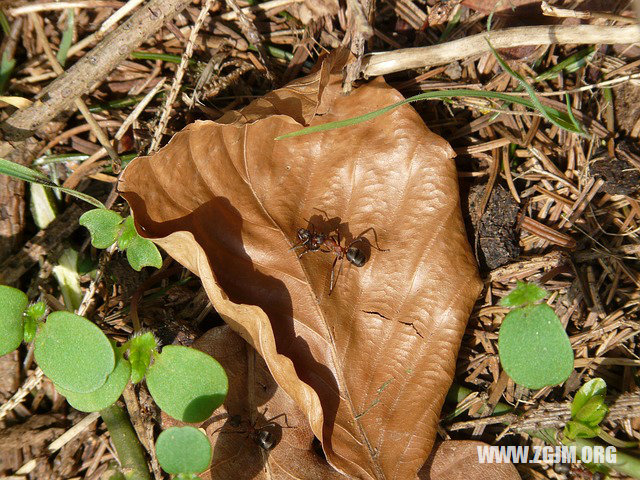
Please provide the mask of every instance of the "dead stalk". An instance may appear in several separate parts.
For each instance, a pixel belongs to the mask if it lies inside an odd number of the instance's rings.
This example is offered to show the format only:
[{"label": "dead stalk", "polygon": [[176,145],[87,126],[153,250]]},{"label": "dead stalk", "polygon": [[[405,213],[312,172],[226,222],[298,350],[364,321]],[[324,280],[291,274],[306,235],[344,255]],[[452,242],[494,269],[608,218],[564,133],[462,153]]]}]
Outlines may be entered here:
[{"label": "dead stalk", "polygon": [[571,26],[560,25],[550,26],[518,27],[478,34],[442,44],[425,47],[401,49],[389,52],[372,53],[364,56],[362,64],[364,78],[407,70],[440,65],[490,52],[486,39],[489,34],[493,46],[498,49],[525,46],[560,44],[628,44],[640,42],[640,29],[636,26],[615,26],[583,25]]}]

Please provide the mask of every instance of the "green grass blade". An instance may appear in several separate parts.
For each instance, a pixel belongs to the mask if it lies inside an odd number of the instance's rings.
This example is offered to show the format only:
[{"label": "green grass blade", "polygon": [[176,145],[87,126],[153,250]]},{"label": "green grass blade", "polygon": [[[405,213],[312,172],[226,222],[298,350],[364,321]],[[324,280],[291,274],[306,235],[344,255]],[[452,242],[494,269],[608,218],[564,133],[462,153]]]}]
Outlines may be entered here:
[{"label": "green grass blade", "polygon": [[74,9],[70,7],[67,11],[67,27],[63,33],[60,45],[56,57],[61,66],[64,67],[67,59],[68,51],[71,45],[73,37],[74,21]]},{"label": "green grass blade", "polygon": [[5,14],[1,9],[0,11],[0,26],[5,36],[7,36],[10,34],[10,30],[11,30],[9,22]]},{"label": "green grass blade", "polygon": [[462,10],[462,8],[458,8],[458,9],[454,16],[447,24],[437,43],[442,43],[446,41],[460,21]]},{"label": "green grass blade", "polygon": [[[171,63],[179,64],[181,61],[181,56],[179,55],[150,52],[139,51],[131,52],[131,57],[135,59],[152,60],[158,60]],[[195,63],[195,60],[190,60],[190,63]]]},{"label": "green grass blade", "polygon": [[571,73],[586,65],[586,64],[594,55],[595,51],[595,47],[592,46],[579,51],[560,62],[546,71],[540,74],[533,79],[534,82],[539,82],[553,78],[563,71]]},{"label": "green grass blade", "polygon": [[493,54],[500,65],[507,73],[516,79],[529,95],[530,98],[536,110],[537,110],[551,123],[561,128],[582,136],[587,136],[582,128],[576,129],[572,121],[569,125],[557,122],[548,112],[546,107],[542,105],[533,87],[519,74],[510,68],[506,62],[501,57],[487,38],[486,40]]},{"label": "green grass blade", "polygon": [[580,129],[581,127],[579,123],[575,117],[573,113],[573,110],[571,106],[570,98],[569,94],[565,94],[566,103],[567,107],[568,114],[572,122],[577,129]]},{"label": "green grass blade", "polygon": [[9,57],[8,53],[3,51],[2,57],[0,61],[0,93],[4,93],[8,82],[14,69],[16,63],[15,59]]},{"label": "green grass blade", "polygon": [[[355,125],[370,120],[386,113],[402,105],[417,101],[435,99],[447,99],[463,97],[488,98],[499,99],[511,104],[516,103],[534,109],[534,104],[530,99],[515,95],[499,92],[464,89],[451,89],[453,90],[427,92],[413,96],[383,108],[357,117],[323,124],[305,128],[277,137],[277,140],[329,130]],[[573,131],[575,128],[569,116],[565,113],[549,107],[545,110],[549,117],[553,118],[555,123],[562,124],[561,128]]]},{"label": "green grass blade", "polygon": [[4,174],[18,179],[32,183],[36,183],[50,188],[57,189],[93,205],[99,208],[106,208],[100,201],[89,195],[65,187],[59,186],[52,182],[43,174],[37,171],[2,158],[0,158],[0,174]]}]

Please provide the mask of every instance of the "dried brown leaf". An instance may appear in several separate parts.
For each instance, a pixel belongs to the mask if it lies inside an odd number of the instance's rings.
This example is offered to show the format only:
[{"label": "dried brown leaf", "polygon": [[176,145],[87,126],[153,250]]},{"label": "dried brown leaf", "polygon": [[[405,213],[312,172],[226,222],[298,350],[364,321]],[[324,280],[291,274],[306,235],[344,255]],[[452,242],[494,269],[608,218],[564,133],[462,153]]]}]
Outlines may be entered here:
[{"label": "dried brown leaf", "polygon": [[[430,131],[411,107],[405,106],[372,121],[347,128],[278,141],[273,138],[301,127],[353,117],[399,101],[403,97],[379,78],[345,96],[341,94],[341,71],[348,57],[342,51],[327,57],[315,72],[257,100],[239,112],[230,112],[217,121],[196,122],[174,136],[168,145],[152,157],[139,157],[127,167],[119,187],[132,208],[138,230],[164,248],[168,253],[200,277],[213,305],[228,324],[255,348],[265,360],[273,377],[305,414],[315,435],[321,439],[328,461],[339,470],[357,478],[413,478],[423,464],[433,444],[440,409],[453,377],[456,356],[469,312],[481,286],[465,234],[459,204],[457,177],[451,146]],[[337,286],[329,297],[332,254],[313,252],[298,259],[292,249],[298,228],[307,226],[306,218],[324,233],[337,226],[347,240],[372,227],[384,252],[369,248],[369,261],[360,269],[346,262]],[[375,245],[373,231],[365,236]],[[328,220],[316,208],[327,212]]]},{"label": "dried brown leaf", "polygon": [[[304,414],[284,391],[275,383],[263,359],[240,337],[228,327],[213,328],[200,338],[193,346],[215,357],[226,370],[229,380],[229,393],[221,409],[199,427],[205,429],[214,447],[213,459],[209,471],[202,475],[203,479],[224,480],[237,478],[270,479],[312,478],[334,480],[345,478],[335,471],[313,447],[314,436]],[[269,432],[269,442],[274,443],[269,451],[258,446],[257,436],[261,430]],[[168,426],[177,423],[167,418],[164,423]]]},{"label": "dried brown leaf", "polygon": [[521,478],[514,465],[510,463],[478,463],[478,448],[489,446],[482,442],[465,440],[459,441],[449,440],[436,445],[428,461],[418,475],[420,480],[521,480]]}]

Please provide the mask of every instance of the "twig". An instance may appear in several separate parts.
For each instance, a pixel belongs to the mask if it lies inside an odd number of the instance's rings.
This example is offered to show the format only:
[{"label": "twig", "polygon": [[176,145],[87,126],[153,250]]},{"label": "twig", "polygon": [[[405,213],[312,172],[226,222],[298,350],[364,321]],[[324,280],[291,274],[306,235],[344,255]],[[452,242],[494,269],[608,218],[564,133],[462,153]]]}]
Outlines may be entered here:
[{"label": "twig", "polygon": [[[147,38],[159,29],[165,21],[171,18],[189,4],[190,0],[152,0],[140,9],[76,63],[63,75],[54,81],[42,92],[41,100],[22,110],[16,112],[0,126],[6,139],[15,141],[24,140],[62,111],[70,107],[74,99],[89,92],[92,86],[103,79],[124,59]],[[5,142],[0,147],[0,157],[5,157],[15,146]]]},{"label": "twig", "polygon": [[159,145],[168,122],[172,106],[180,90],[183,78],[193,51],[193,47],[198,35],[200,29],[210,10],[213,0],[206,0],[205,4],[203,5],[192,29],[175,76],[170,90],[166,98],[165,104],[159,121],[154,132],[153,139],[149,148],[149,153],[155,151]]},{"label": "twig", "polygon": [[355,56],[355,60],[346,66],[345,71],[345,77],[343,83],[343,93],[350,93],[353,83],[360,75],[366,40],[372,37],[374,32],[369,22],[367,11],[372,11],[375,2],[363,0],[347,0],[348,10],[350,17],[350,24],[349,28],[351,40],[351,51]]},{"label": "twig", "polygon": [[255,25],[240,8],[237,4],[235,0],[226,0],[228,6],[236,13],[237,19],[243,34],[250,44],[251,44],[257,48],[261,63],[266,68],[266,77],[272,82],[274,79],[267,51],[262,42],[261,37]]},{"label": "twig", "polygon": [[34,265],[38,262],[40,258],[46,255],[51,254],[53,249],[58,245],[62,245],[62,240],[69,237],[78,227],[78,220],[84,209],[77,204],[73,204],[54,219],[45,229],[41,230],[29,241],[24,246],[20,252],[0,263],[0,284],[7,285],[11,285],[18,281],[20,277]]},{"label": "twig", "polygon": [[[279,9],[283,10],[291,4],[303,3],[307,0],[272,0],[248,7],[243,8],[242,12],[246,14],[251,14],[257,12],[265,12]],[[219,16],[218,18],[228,21],[235,20],[239,17],[236,12],[232,11]]]},{"label": "twig", "polygon": [[[165,78],[161,78],[159,82],[155,85],[136,106],[119,127],[114,137],[116,141],[122,138],[129,128],[159,91],[164,86]],[[105,149],[102,148],[93,154],[78,167],[74,171],[65,181],[64,186],[68,188],[75,188],[83,176],[96,167],[95,162],[105,154]]]},{"label": "twig", "polygon": [[129,0],[127,3],[115,12],[105,21],[102,24],[98,30],[84,38],[76,44],[70,47],[68,53],[68,57],[72,56],[81,51],[93,42],[101,40],[106,35],[107,31],[123,18],[126,16],[145,0]]},{"label": "twig", "polygon": [[522,229],[546,241],[567,248],[574,248],[576,245],[576,241],[570,236],[560,232],[546,225],[541,223],[534,219],[524,216],[520,225]]},{"label": "twig", "polygon": [[613,14],[605,12],[598,12],[582,11],[566,9],[562,9],[554,6],[550,6],[545,0],[541,4],[541,8],[543,15],[548,16],[566,18],[574,18],[583,19],[600,18],[608,20],[632,24],[636,23],[636,19]]},{"label": "twig", "polygon": [[87,415],[81,420],[54,441],[47,447],[50,452],[56,452],[76,437],[90,426],[94,422],[99,418],[99,412],[92,412]]},{"label": "twig", "polygon": [[[544,403],[520,417],[514,414],[499,415],[458,422],[451,424],[445,428],[449,431],[456,431],[475,427],[479,425],[484,426],[494,424],[509,424],[508,428],[502,435],[509,432],[522,432],[533,431],[548,428],[562,428],[571,418],[570,401],[561,403]],[[624,393],[609,403],[609,412],[606,417],[606,421],[617,421],[626,419],[633,415],[640,405],[640,401],[634,393]]]},{"label": "twig", "polygon": [[44,11],[59,10],[63,10],[69,8],[102,8],[107,7],[120,6],[120,2],[109,0],[93,0],[89,1],[57,2],[51,2],[39,3],[17,7],[9,10],[8,13],[13,16],[17,16]]},{"label": "twig", "polygon": [[[121,161],[107,136],[93,116],[84,101],[80,97],[74,98],[74,103],[90,126],[92,131],[96,136],[103,147],[109,155],[111,159],[114,172],[117,173],[120,171]],[[57,75],[64,75],[64,70],[53,53],[37,13],[30,13],[29,16],[34,26],[37,36],[43,47],[46,55],[53,69]]]},{"label": "twig", "polygon": [[8,412],[14,409],[17,405],[21,403],[31,390],[39,385],[44,375],[41,369],[37,368],[29,378],[24,383],[16,393],[6,402],[0,406],[0,420],[5,417]]},{"label": "twig", "polygon": [[[574,26],[558,25],[552,26],[519,27],[493,31],[490,35],[491,43],[497,49],[514,47],[559,44],[628,44],[640,42],[640,29],[636,26],[623,26],[578,25]],[[446,64],[462,59],[490,52],[486,41],[487,33],[481,33],[442,44],[425,47],[401,49],[389,52],[371,53],[363,57],[363,76],[368,77],[387,74],[406,70]]]}]

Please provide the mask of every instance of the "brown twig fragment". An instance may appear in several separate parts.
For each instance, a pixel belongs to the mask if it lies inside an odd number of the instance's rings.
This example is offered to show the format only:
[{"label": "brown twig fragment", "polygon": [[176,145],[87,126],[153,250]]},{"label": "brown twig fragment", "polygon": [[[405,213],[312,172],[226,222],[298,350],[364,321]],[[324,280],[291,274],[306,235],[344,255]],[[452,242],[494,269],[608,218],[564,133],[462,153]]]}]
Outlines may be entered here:
[{"label": "brown twig fragment", "polygon": [[356,57],[354,61],[345,67],[345,76],[343,84],[343,93],[348,93],[351,91],[353,82],[360,76],[366,41],[373,36],[373,29],[369,22],[370,13],[372,12],[374,3],[370,0],[347,0],[348,10],[350,17],[350,27],[351,51]]},{"label": "brown twig fragment", "polygon": [[570,236],[560,232],[529,217],[523,217],[521,224],[522,229],[537,236],[542,239],[549,242],[566,248],[574,248],[576,244],[575,240]]},{"label": "brown twig fragment", "polygon": [[[121,166],[121,161],[107,136],[93,116],[84,101],[79,96],[73,100],[76,106],[90,126],[92,131],[96,136],[103,147],[109,155],[112,161],[112,166],[115,173],[119,173]],[[43,46],[46,55],[53,69],[58,76],[64,74],[64,70],[53,53],[39,18],[36,13],[29,13],[29,17],[33,24],[38,38]]]},{"label": "brown twig fragment", "polygon": [[[190,0],[152,0],[139,10],[70,68],[67,72],[51,83],[40,95],[40,101],[34,102],[31,106],[16,112],[0,126],[1,130],[7,140],[18,141],[30,137],[35,131],[55,117],[58,113],[70,107],[75,99],[87,93],[95,83],[105,78],[109,73],[150,35],[159,29],[166,20],[170,19],[188,5]],[[0,156],[5,156],[13,149],[13,145],[5,143],[0,146]]]},{"label": "brown twig fragment", "polygon": [[[257,12],[277,12],[285,9],[292,4],[303,3],[307,0],[271,0],[247,7],[241,9],[242,13],[247,14],[251,14]],[[228,21],[237,19],[238,15],[236,10],[222,14],[218,18]]]},{"label": "brown twig fragment", "polygon": [[156,150],[159,146],[164,132],[170,116],[172,106],[180,90],[182,84],[182,80],[187,69],[189,60],[192,55],[194,45],[201,27],[208,14],[214,0],[206,0],[202,7],[189,36],[188,40],[170,90],[165,102],[161,117],[155,129],[153,139],[149,148],[150,153]]},{"label": "brown twig fragment", "polygon": [[60,215],[55,218],[45,229],[41,230],[29,241],[24,246],[20,252],[8,258],[0,263],[0,284],[9,285],[13,284],[28,270],[39,261],[42,256],[55,254],[57,247],[63,248],[62,240],[69,237],[78,227],[78,220],[83,211],[78,204],[73,204]]},{"label": "brown twig fragment", "polygon": [[269,80],[273,81],[274,79],[267,51],[262,42],[259,32],[253,22],[237,4],[235,0],[226,0],[227,4],[235,14],[243,34],[248,41],[257,48],[261,62],[264,66],[266,70],[266,75]]},{"label": "brown twig fragment", "polygon": [[636,19],[613,14],[606,12],[601,12],[581,11],[568,9],[564,9],[549,5],[545,0],[541,4],[541,8],[543,15],[548,16],[564,18],[593,19],[598,18],[631,24],[636,23]]}]

